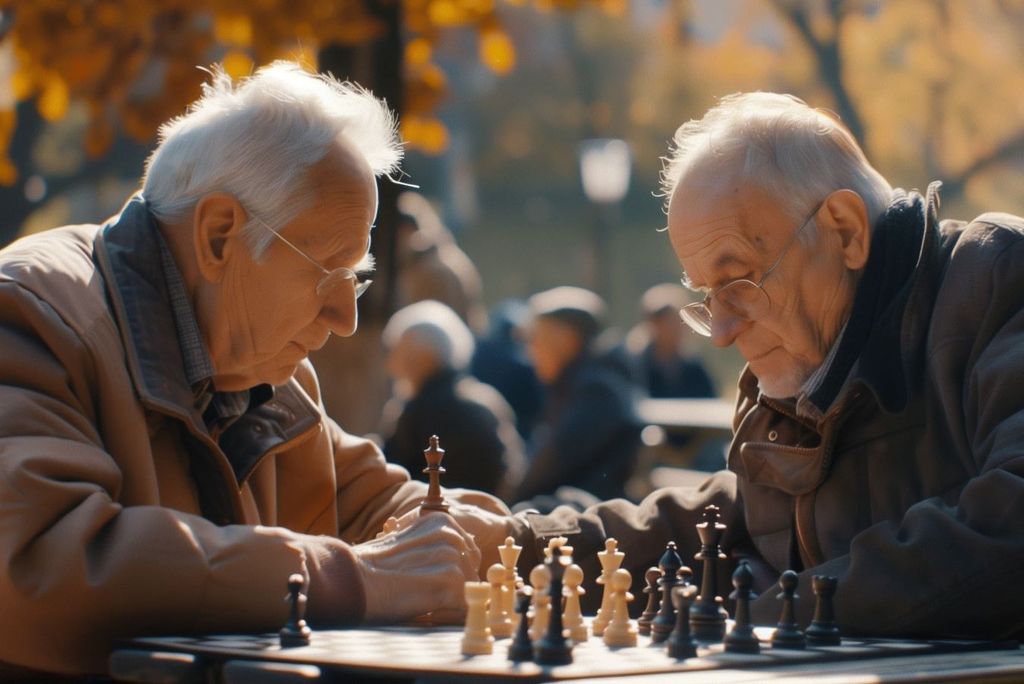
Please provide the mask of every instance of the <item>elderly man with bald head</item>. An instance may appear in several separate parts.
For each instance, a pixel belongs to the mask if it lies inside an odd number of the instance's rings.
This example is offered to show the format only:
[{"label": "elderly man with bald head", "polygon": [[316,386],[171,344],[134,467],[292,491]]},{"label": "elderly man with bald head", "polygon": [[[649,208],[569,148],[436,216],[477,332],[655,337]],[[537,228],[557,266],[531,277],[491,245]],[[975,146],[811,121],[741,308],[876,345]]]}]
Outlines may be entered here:
[{"label": "elderly man with bald head", "polygon": [[694,549],[696,513],[708,502],[723,505],[731,522],[725,545],[733,560],[750,560],[761,596],[751,607],[757,624],[775,624],[779,610],[772,585],[787,568],[800,573],[798,617],[806,625],[813,609],[812,575],[837,576],[836,610],[846,634],[1024,637],[1024,614],[1013,579],[1024,565],[1024,394],[1018,384],[1024,370],[1024,220],[1005,213],[986,213],[969,222],[938,219],[938,182],[922,194],[890,188],[839,120],[790,96],[756,93],[728,97],[704,116],[679,128],[664,174],[669,238],[683,272],[683,284],[703,299],[680,310],[686,325],[719,347],[735,346],[745,359],[726,470],[710,478],[699,490],[660,490],[636,507],[620,502],[603,503],[578,516],[567,510],[533,518],[520,536],[567,533],[583,559],[613,535],[637,578],[669,539]]},{"label": "elderly man with bald head", "polygon": [[[355,86],[305,73],[293,64],[277,63],[236,84],[217,72],[187,113],[162,127],[160,144],[148,162],[141,190],[104,226],[69,226],[24,239],[0,252],[0,617],[0,665],[75,674],[102,672],[113,639],[139,634],[277,630],[287,619],[286,582],[294,572],[305,578],[313,626],[401,620],[433,611],[456,615],[462,608],[462,582],[477,578],[481,552],[464,525],[472,525],[475,508],[455,502],[451,515],[410,516],[397,534],[374,540],[386,517],[415,510],[426,488],[386,461],[371,443],[347,434],[324,414],[316,375],[305,357],[333,335],[351,336],[357,325],[356,301],[369,285],[371,230],[377,210],[376,177],[394,172],[402,154],[394,119],[382,102]],[[463,498],[507,514],[503,504],[486,495],[466,492]],[[419,590],[397,592],[414,576]]]}]

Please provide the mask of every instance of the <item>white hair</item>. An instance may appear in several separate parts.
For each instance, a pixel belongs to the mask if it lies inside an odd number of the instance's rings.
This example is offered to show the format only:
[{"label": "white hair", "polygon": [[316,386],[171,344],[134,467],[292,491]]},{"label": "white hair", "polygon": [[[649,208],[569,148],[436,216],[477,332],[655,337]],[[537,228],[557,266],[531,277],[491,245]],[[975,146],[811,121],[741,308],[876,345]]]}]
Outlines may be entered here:
[{"label": "white hair", "polygon": [[445,367],[463,372],[469,366],[475,347],[473,335],[467,326],[452,308],[436,300],[425,300],[408,305],[396,312],[390,319],[383,330],[382,337],[384,344],[389,347],[394,347],[402,338],[407,336],[415,343],[432,351],[440,364]]},{"label": "white hair", "polygon": [[[365,159],[376,176],[396,172],[403,151],[397,135],[395,116],[383,102],[356,84],[338,81],[331,76],[307,73],[294,63],[279,61],[262,68],[236,85],[223,70],[215,66],[200,98],[182,115],[162,125],[159,132],[159,144],[147,161],[142,191],[152,213],[160,220],[173,223],[185,221],[203,195],[217,191],[233,194],[249,213],[276,227],[284,226],[313,204],[318,188],[308,179],[308,168],[323,159],[339,136],[350,143]],[[257,259],[273,239],[273,234],[258,227],[252,217],[244,230]]]},{"label": "white hair", "polygon": [[[823,110],[812,108],[795,96],[761,92],[727,95],[700,120],[692,120],[678,127],[661,175],[663,193],[668,201],[684,174],[710,158],[721,159],[735,168],[741,181],[752,184],[780,199],[783,210],[795,221],[802,220],[832,192],[845,188],[856,192],[865,203],[869,220],[873,227],[891,202],[892,188],[888,181],[872,167],[854,138],[836,116]],[[805,236],[812,238],[816,231],[804,231]]]}]

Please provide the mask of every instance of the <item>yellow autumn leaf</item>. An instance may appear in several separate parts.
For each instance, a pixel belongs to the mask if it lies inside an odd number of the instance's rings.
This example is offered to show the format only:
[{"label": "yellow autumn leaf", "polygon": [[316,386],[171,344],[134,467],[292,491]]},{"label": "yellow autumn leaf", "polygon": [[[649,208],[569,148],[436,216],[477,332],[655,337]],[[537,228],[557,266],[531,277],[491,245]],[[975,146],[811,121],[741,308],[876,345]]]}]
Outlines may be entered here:
[{"label": "yellow autumn leaf", "polygon": [[37,101],[37,108],[41,116],[48,121],[56,121],[62,118],[67,111],[69,104],[69,93],[66,83],[58,77],[50,76],[45,83]]},{"label": "yellow autumn leaf", "polygon": [[405,61],[407,65],[414,66],[425,64],[429,62],[432,53],[432,49],[429,41],[424,38],[416,38],[408,43],[405,49]]},{"label": "yellow autumn leaf", "polygon": [[482,33],[480,41],[480,58],[483,63],[494,72],[499,75],[507,74],[515,67],[516,57],[515,49],[508,35],[499,29],[488,29]]},{"label": "yellow autumn leaf", "polygon": [[254,64],[251,58],[244,52],[237,50],[232,50],[225,55],[222,61],[222,65],[226,73],[234,79],[237,80],[252,74]]},{"label": "yellow autumn leaf", "polygon": [[249,16],[242,14],[235,14],[219,13],[214,18],[214,36],[216,40],[222,43],[244,47],[250,46],[252,42],[252,25]]},{"label": "yellow autumn leaf", "polygon": [[18,180],[18,171],[14,164],[5,153],[0,156],[0,185],[10,187]]}]

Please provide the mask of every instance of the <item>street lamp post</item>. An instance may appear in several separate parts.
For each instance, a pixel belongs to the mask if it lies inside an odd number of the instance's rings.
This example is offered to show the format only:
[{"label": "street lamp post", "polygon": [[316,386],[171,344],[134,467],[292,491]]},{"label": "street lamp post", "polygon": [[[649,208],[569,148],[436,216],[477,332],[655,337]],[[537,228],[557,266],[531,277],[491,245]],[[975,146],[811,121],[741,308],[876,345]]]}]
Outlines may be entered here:
[{"label": "street lamp post", "polygon": [[618,215],[619,206],[628,191],[630,181],[632,158],[630,147],[624,140],[602,138],[585,140],[580,144],[580,169],[583,191],[594,209],[593,236],[588,267],[590,285],[607,300],[611,293],[610,262],[608,252],[609,233],[614,220]]}]

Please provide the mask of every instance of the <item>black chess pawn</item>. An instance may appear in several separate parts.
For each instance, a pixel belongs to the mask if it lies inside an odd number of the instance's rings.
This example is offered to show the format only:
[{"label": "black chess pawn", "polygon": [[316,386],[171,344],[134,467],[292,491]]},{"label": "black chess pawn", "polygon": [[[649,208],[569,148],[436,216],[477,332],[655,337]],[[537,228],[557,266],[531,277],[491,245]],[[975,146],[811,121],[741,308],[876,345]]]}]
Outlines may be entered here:
[{"label": "black chess pawn", "polygon": [[508,650],[508,660],[515,662],[533,661],[533,647],[529,633],[529,626],[528,613],[531,602],[532,589],[528,586],[524,586],[517,590],[515,611],[520,617],[516,632]]},{"label": "black chess pawn", "polygon": [[719,508],[714,505],[707,505],[702,514],[702,521],[696,526],[701,542],[701,548],[694,558],[703,562],[702,577],[700,592],[691,611],[691,628],[694,638],[702,642],[720,642],[724,639],[727,614],[722,605],[723,601],[717,592],[717,564],[726,557],[720,550],[720,542],[726,527],[720,520]]},{"label": "black chess pawn", "polygon": [[310,645],[311,631],[303,618],[306,600],[306,596],[301,591],[305,582],[303,575],[297,573],[289,576],[287,585],[289,593],[284,599],[290,602],[289,619],[279,632],[280,646],[286,648]]},{"label": "black chess pawn", "polygon": [[658,604],[661,593],[656,585],[662,575],[662,571],[657,567],[652,566],[646,571],[645,576],[646,586],[642,592],[648,595],[647,604],[638,621],[638,633],[641,635],[650,635],[652,621],[658,610]]},{"label": "black chess pawn", "polygon": [[841,641],[840,631],[835,620],[833,599],[837,586],[837,577],[814,575],[812,579],[812,587],[816,597],[816,605],[814,617],[806,632],[806,640],[808,645],[815,646],[835,646],[840,645]]},{"label": "black chess pawn", "polygon": [[549,588],[551,611],[545,633],[533,646],[534,662],[543,665],[564,665],[573,663],[572,651],[573,642],[565,636],[561,606],[563,590],[563,579],[565,568],[573,561],[568,554],[553,554],[545,561],[551,576]]},{"label": "black chess pawn", "polygon": [[666,546],[666,550],[659,561],[659,568],[663,574],[657,581],[662,594],[660,606],[651,623],[651,635],[653,643],[660,643],[665,641],[674,628],[676,618],[674,605],[671,599],[672,588],[679,584],[678,571],[684,565],[676,549],[676,544],[670,541]]},{"label": "black chess pawn", "polygon": [[440,476],[447,471],[440,465],[446,451],[439,446],[439,439],[437,435],[432,435],[429,440],[429,446],[423,453],[428,466],[421,471],[428,476],[428,489],[426,497],[422,501],[420,507],[422,511],[448,511],[449,506],[442,493],[440,485]]},{"label": "black chess pawn", "polygon": [[799,579],[797,573],[791,570],[786,570],[780,578],[779,583],[782,590],[777,596],[783,603],[782,612],[771,642],[773,648],[794,649],[804,649],[806,645],[806,640],[795,619],[794,608],[794,600],[799,597],[795,594]]},{"label": "black chess pawn", "polygon": [[687,584],[674,587],[671,595],[671,599],[676,610],[676,622],[667,642],[667,651],[669,656],[676,659],[683,659],[697,656],[697,645],[691,634],[690,625],[690,607],[697,588]]},{"label": "black chess pawn", "polygon": [[693,572],[691,568],[685,565],[682,565],[677,572],[677,577],[682,585],[693,585]]},{"label": "black chess pawn", "polygon": [[749,603],[755,597],[751,589],[753,581],[753,575],[747,562],[743,560],[733,574],[732,581],[735,590],[729,595],[735,602],[735,620],[733,628],[724,638],[724,648],[726,652],[753,654],[760,653],[760,644],[751,624],[749,609]]}]

